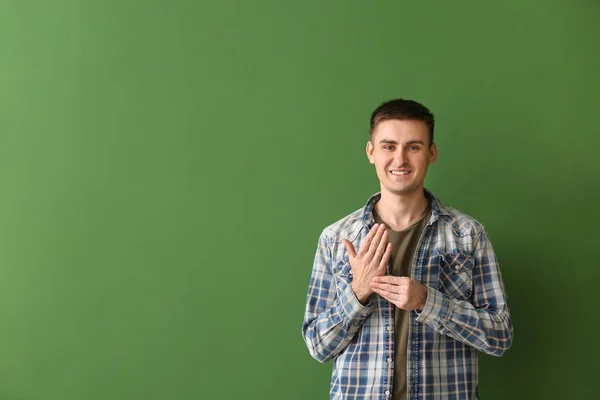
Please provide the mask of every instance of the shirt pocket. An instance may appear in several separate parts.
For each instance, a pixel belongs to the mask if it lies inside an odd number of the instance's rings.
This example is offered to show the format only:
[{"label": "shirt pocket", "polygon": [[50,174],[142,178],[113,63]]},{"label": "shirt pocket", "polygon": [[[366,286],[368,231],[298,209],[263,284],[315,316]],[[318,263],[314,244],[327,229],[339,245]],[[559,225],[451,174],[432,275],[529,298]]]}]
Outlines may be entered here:
[{"label": "shirt pocket", "polygon": [[438,290],[442,291],[453,298],[465,300],[471,298],[473,285],[472,272],[475,264],[473,258],[469,255],[461,253],[447,253],[445,254],[440,254],[440,258],[439,281]]},{"label": "shirt pocket", "polygon": [[352,280],[352,272],[350,263],[348,258],[345,257],[337,263],[333,271],[335,280],[336,287],[338,292],[342,292],[351,284]]}]

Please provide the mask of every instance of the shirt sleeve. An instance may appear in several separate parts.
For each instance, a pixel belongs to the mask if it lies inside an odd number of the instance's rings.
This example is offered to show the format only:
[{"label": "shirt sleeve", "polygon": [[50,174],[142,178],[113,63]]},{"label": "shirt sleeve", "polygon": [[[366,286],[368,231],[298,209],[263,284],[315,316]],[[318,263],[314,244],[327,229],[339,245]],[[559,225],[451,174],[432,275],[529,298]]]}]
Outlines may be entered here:
[{"label": "shirt sleeve", "polygon": [[417,321],[427,324],[438,332],[475,348],[490,355],[501,356],[511,346],[513,334],[513,328],[502,278],[494,251],[484,229],[477,239],[474,252],[474,258],[475,264],[472,275],[473,283],[473,295],[469,301],[454,299],[438,290],[428,287],[428,295],[424,309],[418,314]]},{"label": "shirt sleeve", "polygon": [[317,250],[315,257],[306,300],[306,306],[302,330],[302,335],[312,357],[321,362],[326,362],[334,357],[347,347],[350,342],[375,307],[369,302],[363,306],[356,297],[350,285],[343,288],[337,286],[333,272],[331,252],[326,236],[323,232],[319,239]]}]

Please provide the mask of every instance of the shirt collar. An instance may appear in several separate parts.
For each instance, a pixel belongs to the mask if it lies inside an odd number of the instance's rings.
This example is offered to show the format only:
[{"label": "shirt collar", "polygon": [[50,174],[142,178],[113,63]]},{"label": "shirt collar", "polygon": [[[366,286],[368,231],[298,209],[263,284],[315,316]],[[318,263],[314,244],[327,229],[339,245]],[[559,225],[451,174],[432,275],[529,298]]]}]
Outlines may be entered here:
[{"label": "shirt collar", "polygon": [[[424,189],[425,196],[429,198],[432,210],[431,217],[428,223],[428,225],[438,220],[440,215],[449,215],[449,212],[444,204],[439,201],[432,193],[430,190]],[[373,209],[375,205],[381,197],[381,192],[377,192],[370,197],[367,202],[364,208],[363,213],[362,220],[364,225],[370,228],[374,225]]]}]

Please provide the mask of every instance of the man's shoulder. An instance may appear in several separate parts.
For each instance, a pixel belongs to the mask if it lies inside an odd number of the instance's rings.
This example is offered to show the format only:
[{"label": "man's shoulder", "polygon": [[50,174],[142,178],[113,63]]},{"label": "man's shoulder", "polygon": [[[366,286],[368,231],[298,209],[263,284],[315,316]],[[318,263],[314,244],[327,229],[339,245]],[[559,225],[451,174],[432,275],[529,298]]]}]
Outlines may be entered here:
[{"label": "man's shoulder", "polygon": [[331,224],[323,229],[323,236],[329,241],[340,242],[344,239],[353,240],[354,236],[358,234],[364,223],[363,221],[364,213],[364,208],[360,208]]},{"label": "man's shoulder", "polygon": [[453,231],[460,236],[469,235],[476,235],[480,233],[485,229],[482,223],[470,215],[460,210],[448,205],[438,202],[440,217],[445,223],[450,225]]}]

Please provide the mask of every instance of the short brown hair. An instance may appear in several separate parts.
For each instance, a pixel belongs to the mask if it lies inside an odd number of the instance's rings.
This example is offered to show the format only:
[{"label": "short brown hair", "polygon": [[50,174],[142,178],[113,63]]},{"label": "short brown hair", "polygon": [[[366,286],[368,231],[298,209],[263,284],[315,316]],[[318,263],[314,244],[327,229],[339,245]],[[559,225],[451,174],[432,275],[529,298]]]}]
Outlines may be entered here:
[{"label": "short brown hair", "polygon": [[399,99],[395,99],[384,102],[372,113],[370,121],[370,131],[371,139],[375,129],[379,123],[388,120],[415,120],[424,122],[427,126],[429,130],[429,137],[430,141],[429,146],[433,145],[434,135],[434,116],[427,107],[413,100]]}]

